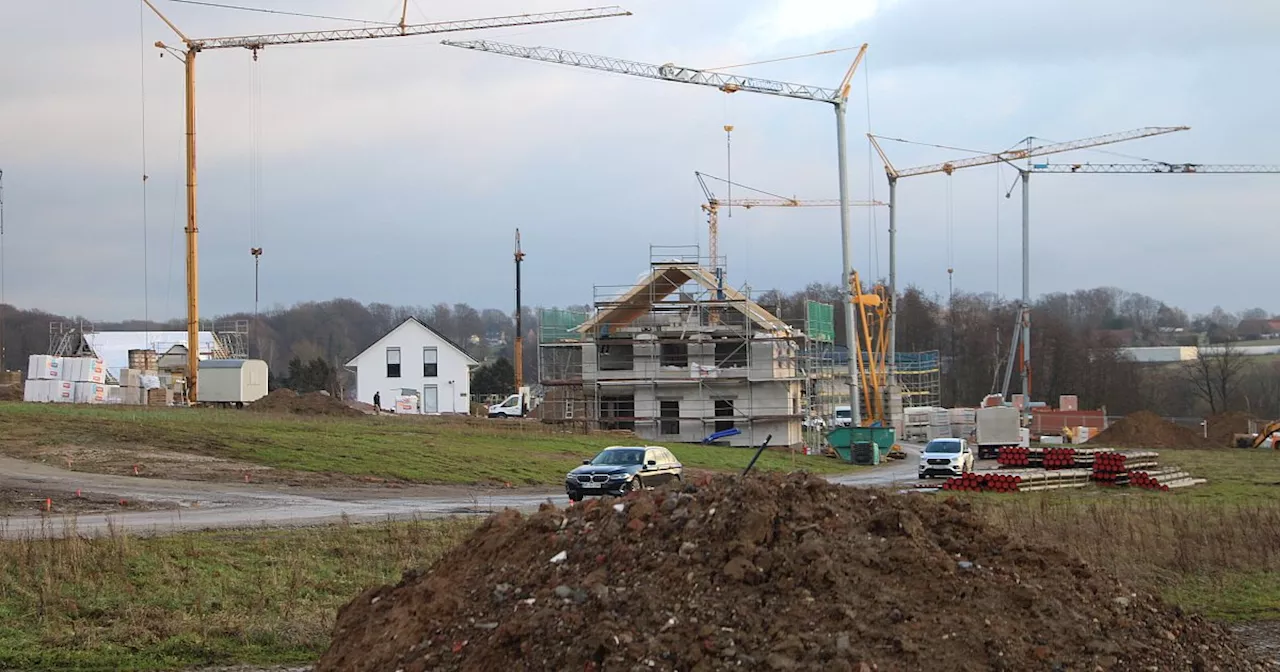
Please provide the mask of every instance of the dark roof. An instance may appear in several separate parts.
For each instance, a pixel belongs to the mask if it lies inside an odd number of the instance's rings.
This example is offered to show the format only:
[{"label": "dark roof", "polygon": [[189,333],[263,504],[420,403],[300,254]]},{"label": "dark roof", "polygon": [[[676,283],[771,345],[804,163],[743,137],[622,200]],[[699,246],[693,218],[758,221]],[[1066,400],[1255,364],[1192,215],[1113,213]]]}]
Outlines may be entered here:
[{"label": "dark roof", "polygon": [[392,332],[409,322],[413,322],[424,328],[461,353],[475,364],[479,365],[479,362],[473,357],[462,347],[439,331],[415,317],[411,316],[375,340],[375,341],[355,355],[351,357],[345,366],[352,366],[355,360],[360,357],[383,340]]}]

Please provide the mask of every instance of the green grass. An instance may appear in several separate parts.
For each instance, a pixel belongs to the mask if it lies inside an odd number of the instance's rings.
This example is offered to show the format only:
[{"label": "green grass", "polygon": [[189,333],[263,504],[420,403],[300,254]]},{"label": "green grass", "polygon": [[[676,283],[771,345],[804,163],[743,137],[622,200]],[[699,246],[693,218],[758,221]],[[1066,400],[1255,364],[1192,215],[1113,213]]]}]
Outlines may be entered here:
[{"label": "green grass", "polygon": [[1163,492],[1121,489],[1063,490],[992,497],[984,495],[973,499],[992,524],[1030,543],[1058,545],[1115,574],[1134,587],[1158,593],[1185,608],[1224,620],[1280,619],[1280,503],[1280,451],[1218,450],[1160,450],[1160,464],[1180,466],[1194,476],[1210,479],[1206,485]]},{"label": "green grass", "polygon": [[[198,453],[298,471],[348,474],[426,483],[459,484],[510,482],[519,485],[555,485],[561,483],[565,472],[610,444],[636,444],[637,438],[613,433],[576,434],[555,432],[537,423],[496,421],[382,417],[336,418],[287,416],[214,409],[154,409],[24,404],[0,404],[0,452],[21,455],[32,446],[86,445],[100,447],[122,445]],[[725,471],[742,470],[753,455],[749,449],[666,444],[687,468]],[[846,471],[854,468],[829,458],[766,450],[755,467],[764,470],[805,469],[819,474]]]},{"label": "green grass", "polygon": [[229,663],[275,664],[313,661],[326,649],[337,609],[367,587],[397,581],[404,570],[429,566],[477,525],[475,519],[448,519],[363,526],[338,525],[304,530],[197,533],[139,539],[120,535],[89,539],[56,540],[46,537],[0,542],[0,669],[85,670],[156,670]]}]

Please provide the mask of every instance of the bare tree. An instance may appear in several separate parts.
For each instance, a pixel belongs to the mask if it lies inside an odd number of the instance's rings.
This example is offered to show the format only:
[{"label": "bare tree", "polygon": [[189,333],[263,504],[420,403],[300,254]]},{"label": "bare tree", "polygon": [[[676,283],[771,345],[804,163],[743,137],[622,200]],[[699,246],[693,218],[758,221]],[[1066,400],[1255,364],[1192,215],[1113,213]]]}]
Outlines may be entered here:
[{"label": "bare tree", "polygon": [[1183,374],[1197,396],[1208,404],[1212,414],[1229,410],[1247,364],[1246,355],[1231,342],[1225,342],[1219,345],[1199,348],[1195,359],[1184,365]]}]

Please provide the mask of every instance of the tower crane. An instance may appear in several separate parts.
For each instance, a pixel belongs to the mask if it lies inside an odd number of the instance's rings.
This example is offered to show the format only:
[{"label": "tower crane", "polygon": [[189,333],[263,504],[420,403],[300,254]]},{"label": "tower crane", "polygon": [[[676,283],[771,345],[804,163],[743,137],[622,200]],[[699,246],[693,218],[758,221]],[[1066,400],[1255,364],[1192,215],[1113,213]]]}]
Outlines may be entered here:
[{"label": "tower crane", "polygon": [[[1025,146],[1000,152],[900,170],[893,166],[876,138],[898,140],[868,133],[868,138],[884,163],[890,191],[890,232],[896,230],[896,188],[898,179],[936,173],[952,174],[957,169],[1003,163],[1009,164],[1019,171],[1022,181],[1022,276],[1021,303],[1015,337],[1011,344],[1011,354],[1020,351],[1022,393],[1028,402],[1031,396],[1030,341],[1031,317],[1030,311],[1029,250],[1029,168],[1017,166],[1013,161],[1118,143],[1190,129],[1186,126],[1170,127],[1148,127],[1065,142],[1035,145],[1032,138],[1025,139]],[[889,316],[889,360],[891,371],[896,361],[896,310],[891,310]],[[896,250],[892,235],[890,241],[890,282],[892,291],[894,283]],[[1006,371],[1005,395],[1007,393],[1009,372]]]},{"label": "tower crane", "polygon": [[[713,266],[718,265],[718,212],[720,207],[739,207],[747,209],[755,207],[834,207],[842,205],[840,199],[804,199],[779,197],[759,198],[731,198],[721,199],[715,196],[704,178],[729,182],[721,178],[695,171],[695,173],[707,201],[700,207],[708,216],[708,233],[709,253]],[[879,201],[853,201],[848,204],[853,207],[871,207],[888,205]]]},{"label": "tower crane", "polygon": [[1210,164],[1147,162],[1145,163],[1105,163],[1101,164],[1087,163],[1056,164],[1048,163],[1032,163],[1028,170],[1035,173],[1101,174],[1257,174],[1280,173],[1280,165],[1242,164]]},{"label": "tower crane", "polygon": [[[487,41],[444,41],[445,45],[525,59],[578,67],[655,80],[714,87],[726,93],[743,91],[831,104],[835,110],[841,230],[842,267],[841,286],[847,286],[851,270],[849,203],[847,176],[845,115],[851,80],[864,56],[868,45],[864,43],[838,86],[830,88],[790,83],[679,66],[672,63],[657,65],[545,47],[530,47]],[[849,365],[851,420],[860,425],[856,366],[851,357]],[[852,310],[847,310],[845,324],[847,341],[851,350],[856,349],[857,338]],[[846,299],[852,303],[853,297],[846,287]]]},{"label": "tower crane", "polygon": [[259,50],[272,46],[399,37],[574,21],[631,15],[618,6],[554,12],[415,24],[406,24],[408,0],[403,1],[400,23],[393,25],[354,27],[326,30],[208,38],[190,38],[162,13],[151,0],[142,1],[175,33],[183,45],[181,49],[171,47],[158,40],[155,46],[175,56],[184,64],[185,82],[186,188],[187,221],[185,229],[186,243],[187,325],[187,381],[189,402],[196,402],[199,354],[198,337],[197,195],[196,178],[195,68],[197,55],[204,50],[234,48],[250,49],[256,61]]}]

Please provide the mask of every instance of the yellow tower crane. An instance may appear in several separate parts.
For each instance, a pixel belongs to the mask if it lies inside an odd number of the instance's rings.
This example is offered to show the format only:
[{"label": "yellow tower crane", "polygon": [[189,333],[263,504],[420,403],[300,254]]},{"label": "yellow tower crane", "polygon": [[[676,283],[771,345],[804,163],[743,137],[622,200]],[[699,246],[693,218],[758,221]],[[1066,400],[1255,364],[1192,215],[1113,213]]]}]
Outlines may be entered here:
[{"label": "yellow tower crane", "polygon": [[[755,207],[839,207],[842,202],[838,199],[801,199],[777,196],[721,178],[694,171],[707,201],[700,207],[708,216],[708,238],[709,254],[713,268],[719,268],[718,244],[718,215],[720,207],[741,207],[747,209]],[[731,198],[721,199],[716,197],[706,181],[707,178],[753,191],[768,194],[769,198]],[[847,205],[855,207],[864,207],[887,206],[884,202],[873,200],[871,201],[850,201]]]},{"label": "yellow tower crane", "polygon": [[196,57],[200,52],[213,49],[242,48],[252,51],[255,59],[259,50],[272,46],[414,36],[626,16],[632,14],[616,6],[554,12],[415,24],[406,24],[408,0],[403,1],[400,23],[393,25],[212,38],[189,38],[149,0],[142,1],[174,32],[183,44],[182,49],[172,48],[158,40],[155,46],[178,57],[184,63],[185,83],[186,188],[187,222],[185,229],[186,243],[187,325],[188,338],[187,369],[188,402],[196,402],[199,354],[198,333],[198,307],[196,139],[195,71]]},{"label": "yellow tower crane", "polygon": [[[1022,181],[1022,297],[1015,337],[1010,345],[1011,361],[1017,356],[1022,380],[1022,393],[1027,402],[1031,401],[1030,333],[1031,321],[1029,267],[1029,175],[1032,168],[1015,165],[1015,161],[1122,142],[1190,129],[1186,126],[1170,127],[1144,127],[1133,130],[1058,143],[1035,144],[1035,138],[1028,138],[1019,144],[1023,146],[1001,152],[975,156],[957,160],[900,170],[894,167],[876,138],[906,142],[898,139],[868,134],[868,138],[884,163],[890,190],[890,290],[892,296],[896,286],[896,244],[897,182],[899,178],[938,173],[951,174],[957,169],[1002,163],[1012,166],[1019,171]],[[892,384],[896,362],[896,310],[892,306],[889,315],[889,377]],[[1011,370],[1012,366],[1006,372],[1006,381]],[[1008,381],[1004,390],[1007,397]]]}]

